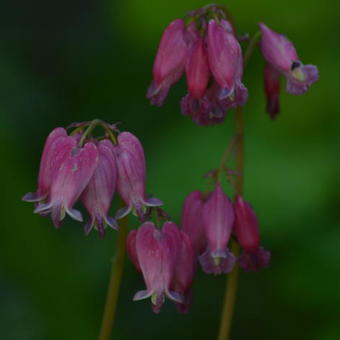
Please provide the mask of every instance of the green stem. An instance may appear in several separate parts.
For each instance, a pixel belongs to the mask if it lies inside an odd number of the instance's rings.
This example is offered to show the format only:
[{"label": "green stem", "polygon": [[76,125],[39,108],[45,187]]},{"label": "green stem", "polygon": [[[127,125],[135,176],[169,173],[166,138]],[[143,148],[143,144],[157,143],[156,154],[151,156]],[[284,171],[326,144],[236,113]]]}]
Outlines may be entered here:
[{"label": "green stem", "polygon": [[119,229],[118,233],[116,257],[112,261],[111,274],[106,300],[103,318],[99,336],[98,335],[98,340],[106,340],[110,339],[111,332],[114,324],[121,281],[123,272],[126,249],[126,242],[128,230],[128,218],[126,215],[119,224]]},{"label": "green stem", "polygon": [[[218,340],[230,340],[231,327],[236,299],[238,281],[239,269],[237,265],[235,265],[233,270],[228,276],[226,286],[223,309],[222,312]],[[238,107],[235,114],[236,146],[236,171],[238,172],[238,176],[236,176],[235,188],[235,195],[243,195],[244,185],[244,119],[242,107]],[[261,32],[259,30],[252,38],[244,55],[244,71],[256,47],[261,36]],[[240,248],[238,244],[233,241],[231,247],[232,252],[237,256],[239,254]]]},{"label": "green stem", "polygon": [[[231,273],[228,275],[223,307],[218,338],[218,340],[229,340],[236,298],[239,268],[236,264]],[[235,195],[243,195],[244,179],[244,120],[242,107],[238,107],[235,114],[236,118],[236,171],[238,172],[238,176],[236,176],[235,189]],[[232,242],[232,252],[237,256],[239,252],[239,246],[236,242]]]},{"label": "green stem", "polygon": [[80,147],[84,145],[86,139],[90,133],[94,130],[97,125],[101,123],[101,120],[97,119],[94,119],[89,125],[83,134],[78,144],[79,146]]},{"label": "green stem", "polygon": [[244,55],[244,62],[243,60],[244,68],[245,68],[256,47],[261,36],[261,32],[259,31],[257,31],[250,41],[248,45],[247,49]]}]

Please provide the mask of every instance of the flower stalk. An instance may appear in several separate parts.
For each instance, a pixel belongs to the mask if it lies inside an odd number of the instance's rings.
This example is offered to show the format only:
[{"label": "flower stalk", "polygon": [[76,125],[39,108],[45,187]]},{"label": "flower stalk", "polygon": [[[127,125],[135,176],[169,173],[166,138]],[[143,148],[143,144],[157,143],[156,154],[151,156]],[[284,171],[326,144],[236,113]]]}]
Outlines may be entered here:
[{"label": "flower stalk", "polygon": [[120,220],[117,240],[116,255],[112,261],[110,282],[109,283],[102,322],[98,340],[109,340],[114,324],[121,282],[123,273],[125,256],[126,250],[126,242],[128,230],[128,217],[126,216]]},{"label": "flower stalk", "polygon": [[[238,281],[238,275],[239,269],[237,263],[229,275],[228,275],[226,287],[223,307],[218,338],[218,340],[229,340],[236,298]],[[236,109],[235,117],[236,119],[236,170],[238,174],[235,181],[235,195],[243,195],[244,179],[244,122],[243,111],[241,107]],[[232,242],[231,249],[232,253],[238,256],[239,252],[239,246],[236,242]]]}]

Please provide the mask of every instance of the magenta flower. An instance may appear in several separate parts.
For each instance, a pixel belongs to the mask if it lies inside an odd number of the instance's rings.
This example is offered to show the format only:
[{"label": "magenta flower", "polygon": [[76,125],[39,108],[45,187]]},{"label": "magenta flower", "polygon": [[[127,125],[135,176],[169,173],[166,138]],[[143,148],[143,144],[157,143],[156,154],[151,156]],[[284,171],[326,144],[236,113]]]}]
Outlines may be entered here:
[{"label": "magenta flower", "polygon": [[312,65],[304,65],[300,60],[293,44],[283,35],[275,32],[270,29],[263,23],[259,23],[260,28],[262,33],[261,46],[262,53],[267,62],[271,65],[287,78],[287,84],[286,89],[288,93],[299,95],[305,93],[311,85],[318,80],[318,70],[316,66]]},{"label": "magenta flower", "polygon": [[279,96],[280,92],[280,73],[270,64],[266,63],[264,70],[264,87],[267,100],[267,105],[266,109],[272,119],[274,119],[280,110]]},{"label": "magenta flower", "polygon": [[121,132],[118,136],[118,142],[121,147],[134,155],[134,156],[138,162],[138,164],[144,168],[140,170],[145,173],[145,161],[144,150],[142,145],[138,138],[136,136],[129,132]]},{"label": "magenta flower", "polygon": [[[186,71],[188,90],[188,95],[182,100],[182,109],[184,115],[186,111],[193,113],[200,111],[202,109],[201,106],[205,106],[205,100],[204,96],[207,88],[210,76],[210,72],[207,52],[206,49],[203,37],[197,32],[196,28],[193,29],[195,30],[191,33],[193,41],[191,44],[189,49],[188,58],[186,65]],[[195,28],[194,24],[190,26]],[[183,105],[185,105],[185,108],[183,108]],[[185,100],[185,104],[183,102]]]},{"label": "magenta flower", "polygon": [[105,228],[108,224],[111,228],[117,229],[117,222],[111,217],[107,215],[110,208],[114,192],[115,192],[117,179],[117,172],[112,143],[108,140],[102,140],[97,144],[98,156],[98,163],[94,173],[81,196],[81,200],[85,206],[91,217],[90,221],[87,222],[84,229],[86,234],[87,234],[94,228],[98,230],[101,237],[103,237],[105,233]]},{"label": "magenta flower", "polygon": [[203,198],[201,192],[196,190],[192,192],[187,196],[183,205],[181,222],[182,226],[182,230],[188,235],[191,241],[196,256],[201,255],[204,251],[206,247],[206,240],[204,227],[203,216],[203,207],[204,203]]},{"label": "magenta flower", "polygon": [[[170,285],[173,279],[178,250],[179,250],[179,232],[175,224],[171,222],[166,222],[161,230],[156,229],[153,223],[146,221],[136,232],[136,234],[131,236],[128,240],[130,244],[128,248],[130,256],[135,264],[137,263],[137,269],[140,269],[143,275],[147,290],[143,290],[136,293],[133,300],[136,301],[151,297],[152,306],[154,313],[159,313],[166,296],[170,299],[178,303],[182,303],[183,299],[179,294],[170,290]],[[133,250],[133,244],[135,244],[135,251]]]},{"label": "magenta flower", "polygon": [[161,106],[163,103],[171,86],[179,80],[184,70],[187,54],[187,46],[184,39],[184,21],[180,19],[177,19],[172,22],[169,25],[165,30],[162,37],[157,53],[153,68],[153,80],[148,90],[147,95],[153,105]]},{"label": "magenta flower", "polygon": [[[60,156],[56,157],[57,152],[68,149],[67,144],[72,148],[75,144],[75,141],[71,138],[67,138],[67,133],[65,129],[59,127],[52,130],[52,131],[47,138],[44,147],[40,164],[38,179],[38,187],[36,193],[27,193],[23,198],[24,201],[33,202],[38,202],[47,199],[49,194],[54,172],[56,167],[56,163],[60,162]],[[59,145],[65,145],[60,149]]]},{"label": "magenta flower", "polygon": [[191,291],[195,265],[195,255],[190,238],[184,231],[179,231],[179,244],[173,279],[170,286],[171,290],[179,294],[183,298],[183,302],[176,302],[176,307],[180,313],[187,313],[191,303],[192,297],[192,293]]},{"label": "magenta flower", "polygon": [[49,196],[47,203],[42,203],[37,206],[34,212],[45,215],[50,213],[55,227],[59,227],[66,213],[74,219],[78,221],[82,221],[82,216],[80,212],[72,208],[75,203],[89,182],[96,168],[98,159],[98,154],[96,146],[92,143],[86,143],[83,148],[76,146],[77,141],[75,137],[68,136],[64,142],[59,144],[55,154],[54,170],[52,172],[51,186]]},{"label": "magenta flower", "polygon": [[118,144],[114,149],[117,163],[118,177],[117,185],[119,194],[127,205],[128,206],[119,210],[116,215],[116,218],[119,219],[127,215],[132,210],[143,220],[145,213],[145,207],[152,207],[159,206],[163,204],[158,198],[145,198],[145,167],[144,152],[141,144],[135,136],[127,132],[123,132],[118,137]]},{"label": "magenta flower", "polygon": [[240,244],[243,249],[243,253],[239,256],[239,265],[246,271],[256,270],[268,266],[271,254],[260,246],[260,239],[258,222],[255,214],[251,207],[241,196],[237,196],[235,202],[235,234]]},{"label": "magenta flower", "polygon": [[229,251],[227,246],[230,238],[234,222],[234,210],[232,204],[228,198],[223,192],[220,184],[217,182],[216,187],[204,205],[203,212],[203,218],[207,243],[207,249],[199,258],[199,260],[203,270],[207,273],[212,273],[216,274],[227,273],[231,271],[235,263],[235,256]]},{"label": "magenta flower", "polygon": [[243,71],[243,61],[241,48],[234,34],[230,30],[230,25],[223,20],[221,24],[214,20],[210,20],[208,27],[208,52],[210,68],[215,80],[221,88],[218,96],[221,100],[229,98],[229,107],[241,106],[244,105],[247,98],[247,90],[241,82]]}]

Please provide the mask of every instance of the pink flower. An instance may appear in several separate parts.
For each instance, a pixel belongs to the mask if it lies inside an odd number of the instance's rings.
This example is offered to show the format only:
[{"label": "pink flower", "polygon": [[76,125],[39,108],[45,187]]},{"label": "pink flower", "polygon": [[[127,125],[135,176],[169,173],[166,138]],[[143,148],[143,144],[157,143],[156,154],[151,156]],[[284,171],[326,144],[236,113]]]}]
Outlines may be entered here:
[{"label": "pink flower", "polygon": [[210,76],[208,57],[203,37],[196,31],[195,32],[194,40],[191,44],[188,55],[188,59],[186,65],[186,71],[188,90],[189,93],[187,97],[189,108],[190,106],[190,111],[195,112],[199,110],[201,105],[205,104],[201,102],[205,100],[204,99],[205,92],[207,88]]},{"label": "pink flower", "polygon": [[171,222],[166,222],[161,230],[156,229],[153,223],[147,221],[135,232],[128,239],[128,248],[130,256],[138,269],[142,272],[146,286],[146,290],[143,290],[136,293],[133,300],[136,301],[151,297],[152,306],[155,313],[159,313],[166,296],[170,299],[178,303],[182,303],[183,299],[179,294],[170,290],[170,285],[174,277],[177,254],[179,249],[179,232],[175,224]]},{"label": "pink flower", "polygon": [[150,207],[159,206],[163,204],[158,198],[145,198],[145,165],[144,152],[141,144],[135,136],[127,132],[123,132],[118,137],[118,144],[114,149],[116,157],[118,174],[118,180],[117,185],[119,194],[127,205],[127,207],[121,209],[116,213],[116,218],[119,219],[127,215],[132,210],[143,220],[145,212],[145,207]]},{"label": "pink flower", "polygon": [[258,222],[255,214],[251,207],[241,196],[237,196],[235,202],[235,234],[240,244],[244,251],[239,258],[239,264],[245,271],[256,270],[268,266],[271,254],[260,246],[260,239]]},{"label": "pink flower", "polygon": [[267,100],[267,105],[266,109],[272,119],[274,119],[280,110],[279,98],[280,90],[280,73],[270,64],[266,63],[264,70],[264,87]]},{"label": "pink flower", "polygon": [[318,80],[318,70],[316,66],[312,65],[304,65],[300,60],[293,44],[283,35],[275,32],[270,29],[263,23],[259,23],[260,28],[262,33],[261,46],[262,53],[267,62],[271,65],[287,78],[287,85],[286,89],[288,93],[299,95],[305,93],[311,85]]},{"label": "pink flower", "polygon": [[94,227],[98,230],[100,235],[103,237],[105,233],[105,228],[108,224],[111,228],[117,229],[116,221],[111,217],[108,214],[116,187],[117,177],[117,172],[112,143],[108,140],[102,140],[97,144],[98,156],[98,163],[94,173],[81,196],[81,199],[91,217],[90,221],[85,224],[85,233],[88,234]]},{"label": "pink flower", "polygon": [[220,184],[217,182],[214,192],[213,191],[204,205],[203,214],[203,218],[205,230],[205,234],[207,239],[207,249],[199,258],[203,270],[207,273],[212,273],[216,274],[227,273],[231,271],[235,263],[235,256],[229,251],[227,247],[231,234],[234,222],[234,210],[232,204],[228,198],[223,192]]},{"label": "pink flower", "polygon": [[191,303],[192,295],[191,291],[195,265],[195,255],[190,238],[186,233],[182,231],[178,231],[179,243],[176,262],[174,275],[170,286],[171,290],[175,292],[184,299],[182,302],[177,302],[176,304],[177,308],[180,313],[187,313]]},{"label": "pink flower", "polygon": [[234,34],[230,31],[228,22],[224,23],[223,19],[221,25],[214,20],[210,20],[208,27],[208,52],[210,68],[215,80],[221,88],[218,98],[222,100],[228,98],[234,103],[235,98],[243,99],[240,102],[235,102],[234,106],[244,105],[247,98],[247,90],[244,86],[241,81],[243,70],[243,61],[241,48]]},{"label": "pink flower", "polygon": [[98,154],[96,146],[92,143],[87,143],[82,147],[78,147],[76,138],[69,136],[62,143],[58,144],[57,150],[55,150],[52,174],[50,191],[47,203],[41,203],[35,208],[35,213],[44,214],[50,213],[55,227],[59,227],[66,213],[76,220],[82,221],[82,217],[80,212],[72,208],[75,203],[89,182],[96,168],[98,159]]},{"label": "pink flower", "polygon": [[183,73],[187,55],[187,46],[184,39],[184,21],[180,19],[177,19],[171,22],[164,32],[158,49],[153,69],[153,80],[148,90],[147,95],[153,105],[161,106],[163,103],[171,86],[176,82],[177,82]]},{"label": "pink flower", "polygon": [[203,217],[203,209],[204,203],[203,198],[201,192],[196,190],[192,192],[187,196],[183,205],[181,222],[182,226],[182,230],[188,235],[191,241],[196,256],[201,255],[204,251],[206,247],[206,242],[204,226]]},{"label": "pink flower", "polygon": [[56,167],[56,162],[59,162],[60,157],[56,157],[56,153],[60,151],[59,145],[64,145],[64,149],[68,150],[67,145],[74,146],[75,142],[72,138],[67,138],[67,133],[65,129],[59,127],[52,130],[52,131],[47,138],[44,147],[40,164],[38,179],[38,188],[36,193],[27,193],[23,198],[24,201],[33,202],[38,202],[47,199],[49,194],[54,172]]}]

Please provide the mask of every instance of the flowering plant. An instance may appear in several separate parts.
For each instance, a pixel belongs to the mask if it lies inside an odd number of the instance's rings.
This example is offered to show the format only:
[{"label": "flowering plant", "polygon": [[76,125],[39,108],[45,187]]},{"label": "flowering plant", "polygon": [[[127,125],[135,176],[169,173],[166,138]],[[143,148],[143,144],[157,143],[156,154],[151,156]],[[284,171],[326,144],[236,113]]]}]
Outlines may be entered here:
[{"label": "flowering plant", "polygon": [[[304,65],[300,60],[293,44],[284,36],[272,30],[263,23],[259,24],[260,30],[251,38],[239,35],[227,9],[217,5],[208,5],[170,23],[163,33],[153,67],[153,79],[147,91],[147,97],[153,105],[162,106],[171,87],[185,73],[188,91],[181,100],[181,112],[200,125],[222,124],[228,111],[235,108],[236,124],[235,133],[222,156],[219,166],[206,175],[210,185],[208,191],[192,191],[185,200],[179,225],[173,222],[163,208],[163,203],[160,199],[146,195],[146,169],[144,149],[139,139],[130,132],[122,132],[114,125],[96,119],[90,122],[72,123],[68,130],[60,127],[53,130],[47,138],[42,154],[36,192],[26,194],[23,199],[35,204],[34,212],[42,216],[51,215],[54,226],[58,228],[67,214],[75,220],[83,222],[82,212],[73,208],[78,200],[83,204],[90,218],[83,228],[87,235],[95,228],[103,238],[108,227],[119,231],[118,246],[119,261],[115,264],[101,331],[100,339],[107,339],[110,335],[123,266],[123,257],[125,246],[133,264],[143,277],[146,287],[134,294],[133,301],[150,298],[153,312],[160,313],[166,297],[175,303],[179,312],[188,312],[192,299],[192,285],[199,265],[205,273],[219,275],[227,273],[229,282],[221,324],[219,339],[228,339],[235,297],[238,270],[253,271],[268,267],[272,253],[261,246],[259,221],[252,206],[244,199],[244,121],[243,110],[248,98],[248,90],[242,80],[248,61],[259,41],[262,54],[265,60],[264,71],[264,88],[267,99],[267,111],[272,119],[279,113],[280,77],[286,77],[286,92],[301,96],[318,78],[318,69],[312,65]],[[127,233],[127,217],[131,213],[137,216],[141,225]],[[112,215],[110,211],[115,192],[119,194],[122,206]],[[234,192],[233,198],[229,198],[223,188],[225,178]],[[228,162],[233,156],[236,161],[236,169],[230,169]],[[96,128],[101,128],[104,134],[98,136],[93,133]]]}]

